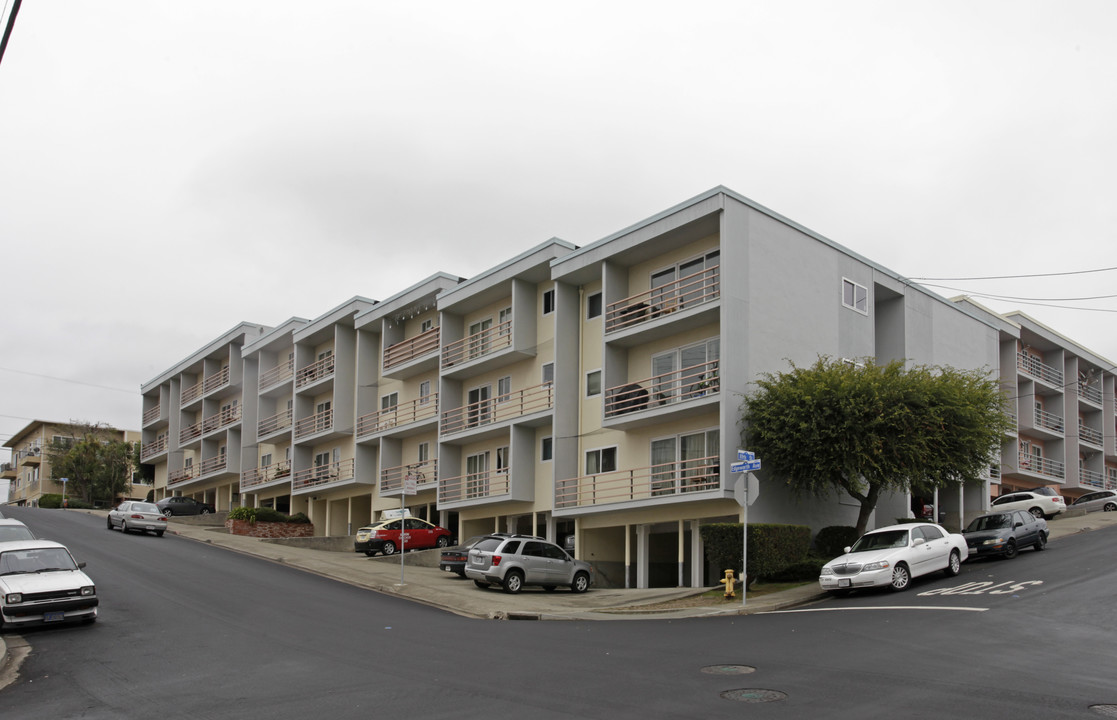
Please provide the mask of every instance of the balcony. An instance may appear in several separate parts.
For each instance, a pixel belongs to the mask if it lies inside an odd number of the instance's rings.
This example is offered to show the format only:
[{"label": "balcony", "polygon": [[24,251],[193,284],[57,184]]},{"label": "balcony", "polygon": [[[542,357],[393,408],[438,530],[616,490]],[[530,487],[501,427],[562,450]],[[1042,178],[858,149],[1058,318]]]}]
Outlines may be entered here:
[{"label": "balcony", "polygon": [[292,477],[292,491],[303,490],[354,479],[355,462],[353,458],[333,463],[312,467],[296,472]]},{"label": "balcony", "polygon": [[223,453],[213,457],[209,458],[202,461],[199,466],[199,476],[203,476],[225,470],[227,466],[227,454]]},{"label": "balcony", "polygon": [[412,338],[394,344],[384,349],[382,364],[384,377],[403,378],[436,367],[441,336],[439,327],[432,328]]},{"label": "balcony", "polygon": [[624,331],[685,309],[690,309],[718,299],[720,295],[720,266],[715,266],[684,277],[676,281],[609,304],[605,314],[605,334],[609,334]]},{"label": "balcony", "polygon": [[167,485],[170,487],[174,485],[183,483],[198,477],[198,474],[192,465],[175,471],[171,471],[168,475]]},{"label": "balcony", "polygon": [[437,480],[437,459],[431,459],[421,462],[382,469],[380,481],[380,492],[382,496],[388,493],[397,493],[403,489],[405,480],[408,475],[414,475],[418,489],[423,489],[434,484]]},{"label": "balcony", "polygon": [[263,438],[291,428],[293,416],[293,410],[288,408],[276,414],[260,420],[257,427],[257,434],[258,438]]},{"label": "balcony", "polygon": [[1019,453],[1019,467],[1021,471],[1031,473],[1037,474],[1057,479],[1061,482],[1065,477],[1065,466],[1063,463],[1051,460],[1047,458],[1037,457],[1027,453]]},{"label": "balcony", "polygon": [[1103,447],[1103,436],[1102,432],[1081,424],[1079,426],[1079,436],[1080,440],[1098,447]]},{"label": "balcony", "polygon": [[488,499],[507,496],[510,491],[509,468],[504,468],[497,471],[488,470],[440,480],[438,484],[438,504]]},{"label": "balcony", "polygon": [[331,430],[333,425],[333,410],[331,408],[302,419],[298,421],[295,427],[295,439],[301,439],[322,432]]},{"label": "balcony", "polygon": [[203,424],[201,421],[180,429],[180,445],[185,445],[191,441],[201,437],[203,430]]},{"label": "balcony", "polygon": [[223,387],[229,385],[231,376],[229,367],[225,366],[218,372],[205,378],[203,382],[203,394],[207,394]]},{"label": "balcony", "polygon": [[259,378],[258,389],[261,392],[271,388],[291,379],[294,374],[294,365],[292,360],[288,360],[262,373]]},{"label": "balcony", "polygon": [[298,372],[296,382],[296,388],[302,388],[310,385],[318,381],[333,375],[335,367],[335,359],[332,354],[302,368]]},{"label": "balcony", "polygon": [[665,463],[648,467],[599,473],[556,482],[555,509],[574,509],[679,496],[690,493],[720,489],[719,456],[701,458]]},{"label": "balcony", "polygon": [[184,406],[200,398],[203,391],[203,382],[199,381],[198,383],[182,390],[180,400],[181,405]]},{"label": "balcony", "polygon": [[275,481],[289,479],[291,474],[291,465],[289,459],[257,468],[252,468],[242,473],[240,483],[240,491],[244,492],[252,488],[263,486]]},{"label": "balcony", "polygon": [[1063,418],[1042,410],[1036,409],[1034,415],[1035,427],[1045,429],[1057,434],[1062,435],[1065,428]]},{"label": "balcony", "polygon": [[160,418],[161,412],[161,405],[156,405],[143,413],[142,420],[142,424],[146,426],[147,425],[155,422]]},{"label": "balcony", "polygon": [[438,412],[438,394],[434,393],[428,396],[375,412],[363,415],[358,418],[356,434],[359,437],[390,432],[398,428],[402,428],[425,421],[436,420]]},{"label": "balcony", "polygon": [[490,355],[512,346],[512,321],[509,320],[449,344],[442,349],[442,367],[446,369]]},{"label": "balcony", "polygon": [[719,361],[716,360],[606,389],[604,412],[606,420],[623,415],[710,396],[718,393],[720,389]]},{"label": "balcony", "polygon": [[442,416],[441,435],[448,436],[486,425],[491,425],[510,421],[526,416],[552,410],[554,402],[554,389],[552,383],[545,383],[516,391],[490,399],[479,401],[444,412]]},{"label": "balcony", "polygon": [[1079,468],[1079,481],[1080,485],[1087,485],[1101,489],[1105,489],[1105,479],[1102,473],[1083,468]]},{"label": "balcony", "polygon": [[239,422],[241,418],[241,410],[240,406],[230,406],[221,410],[215,414],[203,419],[203,434],[211,432],[235,423]]},{"label": "balcony", "polygon": [[1020,371],[1034,378],[1054,387],[1061,388],[1064,382],[1064,376],[1063,372],[1040,361],[1035,357],[1023,352],[1017,352],[1017,366]]},{"label": "balcony", "polygon": [[141,444],[141,460],[145,460],[167,451],[167,438],[165,435],[157,438],[154,442]]}]

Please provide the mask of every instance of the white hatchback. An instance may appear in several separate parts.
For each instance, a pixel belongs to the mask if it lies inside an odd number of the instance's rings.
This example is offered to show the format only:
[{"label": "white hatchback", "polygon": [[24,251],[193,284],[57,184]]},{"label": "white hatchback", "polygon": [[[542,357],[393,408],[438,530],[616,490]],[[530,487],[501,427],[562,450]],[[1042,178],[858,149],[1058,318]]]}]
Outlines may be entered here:
[{"label": "white hatchback", "polygon": [[913,578],[942,570],[948,577],[959,574],[961,564],[970,554],[963,535],[948,532],[939,525],[931,523],[911,523],[884,527],[865,534],[850,547],[845,548],[845,554],[827,563],[821,570],[819,581],[822,589],[835,594],[844,594],[856,589],[876,587],[888,587],[895,592],[905,590]]},{"label": "white hatchback", "polygon": [[77,563],[64,545],[51,541],[36,540],[11,542],[0,545],[0,626],[21,626],[77,620],[91,622],[97,619],[99,601],[94,583],[82,570],[84,563]]}]

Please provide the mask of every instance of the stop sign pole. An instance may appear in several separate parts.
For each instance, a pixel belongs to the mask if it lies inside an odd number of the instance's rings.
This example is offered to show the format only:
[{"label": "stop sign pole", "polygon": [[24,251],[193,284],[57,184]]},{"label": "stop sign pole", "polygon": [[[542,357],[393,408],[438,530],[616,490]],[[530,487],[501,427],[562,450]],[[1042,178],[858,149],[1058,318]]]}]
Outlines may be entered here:
[{"label": "stop sign pole", "polygon": [[742,530],[742,575],[741,579],[742,587],[742,606],[746,606],[747,590],[747,544],[748,506],[754,503],[759,493],[758,481],[752,471],[761,469],[761,461],[755,457],[754,453],[744,450],[737,450],[738,462],[730,464],[730,473],[738,475],[734,488],[735,499],[741,505],[743,525]]}]

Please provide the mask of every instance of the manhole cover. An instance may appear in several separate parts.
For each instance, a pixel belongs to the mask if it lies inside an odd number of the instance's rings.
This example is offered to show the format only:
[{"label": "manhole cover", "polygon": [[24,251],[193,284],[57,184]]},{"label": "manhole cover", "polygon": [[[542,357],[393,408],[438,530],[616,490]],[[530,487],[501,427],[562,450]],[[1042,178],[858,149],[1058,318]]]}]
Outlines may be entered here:
[{"label": "manhole cover", "polygon": [[701,672],[709,674],[722,675],[726,675],[747,674],[755,672],[755,668],[750,666],[740,665],[714,665],[701,668]]},{"label": "manhole cover", "polygon": [[764,689],[735,689],[720,693],[720,697],[736,701],[756,703],[777,701],[785,699],[787,696],[784,692]]},{"label": "manhole cover", "polygon": [[1105,704],[1103,705],[1093,705],[1088,708],[1095,714],[1107,717],[1113,717],[1117,718],[1117,705],[1109,704]]}]

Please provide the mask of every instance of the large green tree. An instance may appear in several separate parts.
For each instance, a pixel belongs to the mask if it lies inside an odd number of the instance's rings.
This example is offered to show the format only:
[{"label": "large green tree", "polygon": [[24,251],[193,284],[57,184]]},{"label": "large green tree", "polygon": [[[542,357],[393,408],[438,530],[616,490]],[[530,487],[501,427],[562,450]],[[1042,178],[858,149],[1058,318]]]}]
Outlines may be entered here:
[{"label": "large green tree", "polygon": [[118,495],[125,492],[131,480],[134,452],[133,444],[120,439],[119,432],[100,424],[76,422],[58,429],[68,435],[47,445],[44,451],[51,468],[52,479],[68,478],[66,492],[68,496],[91,502],[99,499],[110,503]]},{"label": "large green tree", "polygon": [[838,489],[861,503],[856,527],[859,534],[865,531],[869,518],[882,494],[910,491],[927,491],[977,479],[990,466],[1012,421],[1005,412],[1006,400],[996,380],[985,372],[961,370],[948,367],[906,366],[901,360],[879,365],[868,359],[854,363],[822,357],[810,367],[797,367],[792,362],[790,371],[764,374],[757,383],[759,389],[745,398],[744,417],[747,446],[763,460],[765,469],[784,479],[795,493],[829,497]]}]

